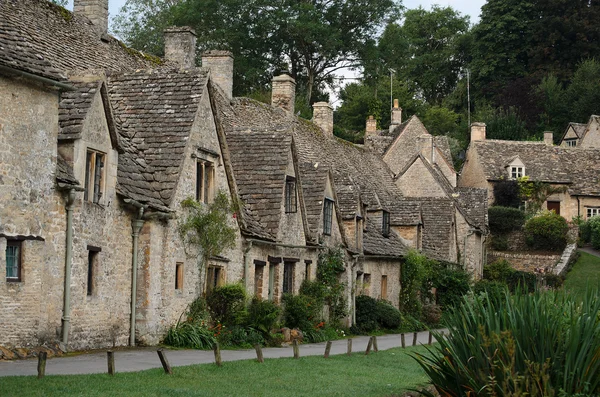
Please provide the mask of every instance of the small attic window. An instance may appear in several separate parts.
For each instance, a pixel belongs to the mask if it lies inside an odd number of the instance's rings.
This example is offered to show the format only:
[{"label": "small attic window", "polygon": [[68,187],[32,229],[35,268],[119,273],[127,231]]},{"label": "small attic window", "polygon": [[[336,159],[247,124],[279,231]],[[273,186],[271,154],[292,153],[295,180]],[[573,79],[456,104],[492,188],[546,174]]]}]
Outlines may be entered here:
[{"label": "small attic window", "polygon": [[100,152],[88,149],[86,159],[85,189],[84,196],[84,200],[93,202],[97,204],[100,203],[103,194],[104,186],[104,172],[106,155]]},{"label": "small attic window", "polygon": [[214,177],[214,165],[211,161],[198,160],[196,166],[196,201],[208,204],[212,202],[213,193]]},{"label": "small attic window", "polygon": [[573,138],[569,139],[565,139],[566,146],[569,147],[576,147],[577,143],[577,139],[576,138]]},{"label": "small attic window", "polygon": [[382,234],[387,237],[389,236],[390,232],[390,213],[387,211],[383,211],[382,214]]},{"label": "small attic window", "polygon": [[323,235],[331,235],[332,231],[332,223],[333,211],[334,201],[325,197],[323,211]]},{"label": "small attic window", "polygon": [[510,169],[510,178],[513,179],[517,179],[522,177],[526,175],[525,174],[524,167],[520,166],[511,166]]},{"label": "small attic window", "polygon": [[285,191],[285,213],[296,213],[297,211],[296,185],[296,179],[290,176],[286,176]]}]

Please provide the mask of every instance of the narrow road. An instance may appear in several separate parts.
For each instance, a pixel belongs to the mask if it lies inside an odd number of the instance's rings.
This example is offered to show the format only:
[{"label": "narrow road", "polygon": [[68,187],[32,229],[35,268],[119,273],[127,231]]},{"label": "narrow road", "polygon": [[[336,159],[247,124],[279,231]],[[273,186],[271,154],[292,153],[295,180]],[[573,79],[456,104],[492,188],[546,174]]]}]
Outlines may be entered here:
[{"label": "narrow road", "polygon": [[596,250],[590,246],[586,246],[584,247],[578,248],[578,251],[585,252],[592,255],[599,257],[600,257],[600,251]]},{"label": "narrow road", "polygon": [[[105,352],[94,353],[48,359],[46,367],[46,375],[65,375],[103,373],[107,372],[107,357]],[[134,348],[114,351],[116,372],[132,372],[161,367],[160,361],[155,348]],[[214,363],[214,355],[212,351],[196,350],[166,350],[166,355],[172,367],[197,364]],[[7,361],[0,361],[0,376],[14,376],[37,375],[37,359]],[[256,359],[256,354],[254,348],[249,350],[221,350],[222,361],[230,361]],[[401,334],[379,336],[377,338],[378,350],[384,350],[401,346]],[[300,356],[315,356],[324,354],[326,342],[306,344],[300,344]],[[263,348],[264,358],[278,358],[293,357],[293,350],[291,346],[280,348]],[[359,336],[353,338],[352,346],[353,352],[365,351],[369,340],[369,336]],[[347,339],[332,341],[331,355],[345,354],[347,350]],[[417,334],[417,344],[428,344],[428,332],[424,331]],[[406,333],[406,346],[413,344],[413,333]]]}]

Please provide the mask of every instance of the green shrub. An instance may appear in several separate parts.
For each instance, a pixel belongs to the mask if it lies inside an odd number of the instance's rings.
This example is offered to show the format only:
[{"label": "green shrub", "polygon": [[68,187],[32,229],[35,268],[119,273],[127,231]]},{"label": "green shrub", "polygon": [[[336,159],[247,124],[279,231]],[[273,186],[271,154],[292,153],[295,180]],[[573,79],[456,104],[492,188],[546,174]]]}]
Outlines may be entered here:
[{"label": "green shrub", "polygon": [[590,220],[583,222],[582,221],[579,225],[579,232],[581,240],[584,243],[590,243],[591,241],[591,237],[592,229],[590,224],[591,218]]},{"label": "green shrub", "polygon": [[462,301],[462,297],[470,291],[471,276],[470,273],[464,270],[455,264],[447,263],[442,263],[436,267],[432,273],[432,286],[436,288],[436,301],[443,309],[454,306]]},{"label": "green shrub", "polygon": [[530,219],[525,224],[525,235],[526,243],[531,247],[535,249],[548,250],[563,250],[567,242],[568,225],[565,219],[553,212],[546,212]]},{"label": "green shrub", "polygon": [[488,218],[490,230],[493,234],[503,234],[515,230],[519,230],[523,225],[525,221],[525,212],[517,208],[498,206],[491,206],[488,210]]},{"label": "green shrub", "polygon": [[261,333],[265,339],[269,339],[271,335],[271,331],[276,327],[281,311],[280,307],[270,301],[261,299],[260,297],[254,296],[248,307],[248,314],[246,324],[250,327]]},{"label": "green shrub", "polygon": [[515,270],[509,262],[505,260],[499,260],[483,267],[483,278],[487,280],[493,281],[497,281],[506,283],[508,279]]},{"label": "green shrub", "polygon": [[511,292],[523,291],[528,292],[532,292],[536,290],[537,284],[537,277],[535,274],[521,271],[515,271],[511,273],[506,282]]},{"label": "green shrub", "polygon": [[494,281],[483,279],[475,283],[473,290],[476,295],[479,295],[483,293],[487,294],[492,300],[496,300],[501,299],[505,294],[508,289],[506,283],[498,281]]},{"label": "green shrub", "polygon": [[246,295],[244,287],[239,284],[229,284],[214,288],[208,295],[206,299],[209,311],[213,320],[217,323],[229,326],[242,324],[247,313],[245,305],[246,301]]},{"label": "green shrub", "polygon": [[392,330],[396,330],[400,328],[402,319],[402,316],[399,310],[393,306],[390,302],[383,300],[378,300],[377,303],[377,322],[380,327],[385,329]]},{"label": "green shrub", "polygon": [[544,276],[544,280],[547,287],[553,289],[558,289],[563,286],[564,281],[564,277],[553,274],[545,274]]},{"label": "green shrub", "polygon": [[190,305],[188,309],[187,316],[187,321],[189,322],[196,323],[207,322],[209,315],[207,308],[206,300],[200,296],[195,299]]},{"label": "green shrub", "polygon": [[377,300],[365,295],[360,295],[355,297],[355,304],[356,308],[355,310],[356,320],[352,330],[352,332],[360,334],[372,332],[378,329],[378,304]]},{"label": "green shrub", "polygon": [[183,322],[171,327],[168,331],[162,343],[173,347],[199,349],[211,349],[216,341],[212,331],[205,326],[200,324],[187,322]]},{"label": "green shrub", "polygon": [[519,208],[521,204],[521,199],[520,188],[516,180],[504,180],[495,183],[493,188],[494,196],[494,206],[510,207],[515,208]]},{"label": "green shrub", "polygon": [[504,251],[508,250],[509,246],[508,239],[506,236],[502,235],[493,235],[491,241],[491,248],[496,251]]},{"label": "green shrub", "polygon": [[589,236],[590,234],[589,240],[595,249],[600,249],[600,216],[596,216],[591,218],[586,222],[589,226]]},{"label": "green shrub", "polygon": [[434,326],[438,324],[441,320],[442,316],[442,310],[440,306],[435,304],[427,304],[423,306],[422,315],[422,322],[430,326]]},{"label": "green shrub", "polygon": [[260,332],[250,327],[245,327],[237,325],[227,328],[221,329],[217,338],[221,346],[228,347],[251,348],[256,344],[265,345],[265,340]]},{"label": "green shrub", "polygon": [[467,299],[455,310],[451,310],[446,319],[446,324],[451,331],[447,338],[440,338],[429,354],[415,356],[440,395],[453,396],[475,395],[484,397],[493,396],[545,396],[600,395],[600,299],[597,291],[589,291],[583,301],[575,299],[570,295],[551,291],[526,294],[505,295],[500,299],[481,298]]},{"label": "green shrub", "polygon": [[283,321],[285,326],[289,328],[297,328],[303,331],[312,329],[316,323],[320,321],[322,314],[322,306],[318,305],[314,298],[304,295],[300,295],[284,294],[282,298],[283,308]]}]

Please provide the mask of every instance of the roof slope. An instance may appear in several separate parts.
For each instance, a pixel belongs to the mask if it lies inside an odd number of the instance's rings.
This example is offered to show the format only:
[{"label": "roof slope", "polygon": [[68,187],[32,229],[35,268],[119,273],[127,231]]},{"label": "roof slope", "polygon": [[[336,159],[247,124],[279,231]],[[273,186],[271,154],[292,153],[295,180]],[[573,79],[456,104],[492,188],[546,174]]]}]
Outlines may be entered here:
[{"label": "roof slope", "polygon": [[120,126],[119,132],[124,153],[119,156],[118,177],[118,192],[135,200],[164,209],[170,206],[178,180],[184,152],[202,95],[205,89],[208,73],[207,69],[179,70],[163,69],[152,71],[139,71],[111,76],[108,80],[109,96],[113,106],[113,110]]},{"label": "roof slope", "polygon": [[272,133],[265,132],[253,133],[232,131],[226,136],[239,195],[245,205],[248,215],[263,228],[267,235],[273,239],[277,237],[280,221],[287,167],[289,159],[287,155],[290,151],[292,136],[282,136]]},{"label": "roof slope", "polygon": [[113,71],[123,71],[156,66],[156,60],[137,51],[128,48],[117,40],[107,35],[101,39],[90,21],[46,0],[1,0],[0,5],[0,65],[6,66],[19,70],[55,80],[65,80],[67,72],[72,72],[95,69],[101,69]]},{"label": "roof slope", "polygon": [[466,213],[468,222],[481,229],[486,228],[488,223],[487,220],[487,209],[488,200],[487,189],[483,188],[463,187],[456,187],[455,192],[452,196],[459,205],[459,209],[461,209]]},{"label": "roof slope", "polygon": [[365,255],[397,256],[401,256],[407,253],[408,249],[394,233],[390,233],[387,237],[383,236],[379,231],[381,227],[373,219],[367,218],[367,227],[363,233],[363,248]]},{"label": "roof slope", "polygon": [[[324,167],[315,166],[311,163],[302,163],[299,168],[307,219],[309,230],[314,231],[318,230],[320,225],[323,202],[329,170]],[[351,188],[341,194],[337,192],[338,201],[349,200],[355,203],[359,202],[352,200],[353,195]],[[343,207],[351,207],[350,203]],[[356,195],[356,200],[359,198]]]},{"label": "roof slope", "polygon": [[454,204],[451,199],[441,198],[418,198],[414,200],[420,201],[422,205],[423,231],[422,238],[422,251],[428,256],[435,259],[444,260],[448,260],[451,247],[453,234]]},{"label": "roof slope", "polygon": [[70,83],[77,89],[73,91],[65,91],[61,93],[59,105],[59,139],[67,139],[80,138],[85,118],[92,105],[95,95],[100,89],[101,81],[96,81],[92,82],[74,82]]}]

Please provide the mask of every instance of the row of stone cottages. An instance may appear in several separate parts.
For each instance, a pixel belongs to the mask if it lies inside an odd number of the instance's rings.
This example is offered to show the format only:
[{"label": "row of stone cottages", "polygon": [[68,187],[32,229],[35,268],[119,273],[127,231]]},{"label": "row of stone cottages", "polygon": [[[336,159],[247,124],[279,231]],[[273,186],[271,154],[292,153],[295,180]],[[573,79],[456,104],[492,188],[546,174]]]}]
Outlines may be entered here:
[{"label": "row of stone cottages", "polygon": [[[274,78],[272,105],[232,96],[233,60],[230,53],[215,51],[202,55],[202,68],[195,67],[195,33],[188,28],[173,28],[165,31],[165,60],[149,56],[128,48],[107,33],[108,0],[75,0],[73,13],[45,0],[7,0],[0,2],[0,253],[0,273],[6,276],[0,287],[0,345],[23,346],[59,339],[65,348],[76,349],[140,343],[155,344],[203,290],[225,283],[242,281],[249,293],[278,301],[283,293],[295,293],[304,279],[315,278],[318,253],[326,247],[343,247],[346,257],[344,279],[350,309],[357,292],[398,303],[402,257],[411,246],[433,257],[461,263],[479,275],[482,266],[486,225],[485,189],[456,188],[456,176],[446,141],[432,138],[415,116],[402,124],[400,107],[394,108],[394,122],[389,131],[377,131],[371,120],[366,146],[354,145],[333,137],[332,107],[325,103],[315,103],[313,122],[294,117],[294,80],[285,74]],[[177,230],[182,200],[191,197],[208,204],[220,190],[241,206],[229,223],[236,228],[236,246],[211,259],[202,275],[196,259],[187,255]]]}]

